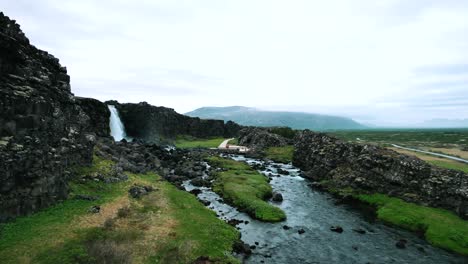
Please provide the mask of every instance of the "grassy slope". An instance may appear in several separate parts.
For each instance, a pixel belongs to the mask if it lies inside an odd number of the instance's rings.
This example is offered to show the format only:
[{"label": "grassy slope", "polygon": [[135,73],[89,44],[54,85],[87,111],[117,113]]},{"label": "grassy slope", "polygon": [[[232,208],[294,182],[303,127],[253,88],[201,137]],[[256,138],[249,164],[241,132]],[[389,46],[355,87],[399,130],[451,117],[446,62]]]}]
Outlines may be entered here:
[{"label": "grassy slope", "polygon": [[378,218],[388,223],[414,231],[423,231],[427,240],[432,244],[436,246],[462,254],[468,255],[468,221],[464,221],[453,213],[449,211],[441,209],[422,206],[405,202],[400,199],[391,197],[381,194],[377,194],[367,195],[362,194],[355,196],[360,200],[378,207],[377,214]]},{"label": "grassy slope", "polygon": [[[88,194],[101,196],[97,201],[87,201],[70,199],[28,217],[20,217],[15,221],[1,226],[0,249],[0,263],[101,263],[105,259],[119,263],[183,263],[190,262],[201,256],[208,256],[221,262],[236,262],[230,254],[233,242],[240,236],[237,230],[216,218],[215,213],[204,207],[193,195],[179,190],[166,182],[158,180],[158,176],[152,173],[144,175],[129,174],[129,181],[112,184],[106,184],[92,181],[84,183],[76,182],[71,184],[72,194]],[[127,191],[132,184],[152,185],[157,190],[138,200],[129,198]],[[81,174],[98,171],[104,173],[109,170],[112,162],[96,158],[92,167],[80,169]],[[102,211],[98,214],[91,214],[87,212],[90,207],[99,204]]]},{"label": "grassy slope", "polygon": [[276,162],[284,163],[288,163],[292,161],[292,158],[294,150],[294,146],[286,146],[282,147],[272,147],[268,148],[265,152],[266,156],[266,158],[270,159]]},{"label": "grassy slope", "polygon": [[377,208],[377,218],[388,224],[389,224],[420,233],[424,233],[426,239],[435,246],[464,255],[468,255],[468,222],[462,219],[453,213],[447,210],[436,208],[428,207],[406,202],[400,199],[377,193],[373,194],[365,194],[351,188],[339,189],[334,188],[328,181],[322,181],[322,183],[330,192],[345,196],[350,195],[359,200],[365,203],[373,205]]},{"label": "grassy slope", "polygon": [[227,171],[220,172],[216,177],[213,187],[214,191],[221,195],[239,209],[244,210],[251,216],[260,220],[274,222],[286,219],[286,215],[281,209],[266,202],[265,199],[271,197],[272,193],[272,189],[268,182],[266,177],[254,170],[244,163],[218,157],[211,157],[208,162],[214,166],[216,166],[227,169]]},{"label": "grassy slope", "polygon": [[188,136],[178,136],[175,142],[176,147],[181,148],[217,148],[224,140],[224,138],[218,138],[204,139],[196,138]]}]

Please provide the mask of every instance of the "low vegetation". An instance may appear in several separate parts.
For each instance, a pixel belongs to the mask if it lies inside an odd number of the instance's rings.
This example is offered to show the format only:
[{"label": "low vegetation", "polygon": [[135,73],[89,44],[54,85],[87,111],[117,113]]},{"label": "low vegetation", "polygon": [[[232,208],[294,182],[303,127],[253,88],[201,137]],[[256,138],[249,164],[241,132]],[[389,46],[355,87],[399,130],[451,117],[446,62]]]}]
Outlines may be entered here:
[{"label": "low vegetation", "polygon": [[381,194],[360,194],[355,196],[360,200],[377,207],[377,217],[387,223],[401,227],[413,231],[424,233],[426,239],[432,244],[439,247],[465,255],[468,255],[468,221],[464,221],[453,213],[449,211],[441,209],[428,207],[405,202],[400,199],[391,197]]},{"label": "low vegetation", "polygon": [[205,139],[197,138],[189,136],[178,136],[175,142],[175,146],[178,148],[216,148],[226,139],[222,138],[215,138]]},{"label": "low vegetation", "polygon": [[239,141],[238,138],[233,138],[235,139],[231,139],[228,143],[230,145],[239,145]]},{"label": "low vegetation", "polygon": [[331,192],[343,196],[351,196],[360,201],[375,207],[377,218],[387,224],[400,227],[417,233],[424,234],[426,240],[435,246],[464,255],[468,255],[468,222],[462,219],[453,213],[447,210],[419,205],[413,203],[409,203],[397,198],[378,193],[370,194],[364,194],[357,190],[350,188],[346,188],[338,189],[333,187],[329,181],[321,181],[322,186],[324,186]]},{"label": "low vegetation", "polygon": [[268,148],[265,152],[265,157],[272,160],[276,162],[285,163],[290,163],[292,160],[294,150],[294,146],[285,146],[281,147],[272,147]]},{"label": "low vegetation", "polygon": [[330,134],[347,141],[365,143],[371,143],[388,146],[390,144],[395,144],[407,146],[419,147],[444,148],[442,147],[457,148],[465,148],[468,144],[468,129],[375,129],[371,130],[338,131],[330,132]]},{"label": "low vegetation", "polygon": [[268,182],[267,178],[253,169],[245,163],[219,157],[210,157],[208,161],[211,165],[225,169],[225,171],[220,172],[215,176],[215,180],[213,186],[213,190],[239,209],[244,211],[253,217],[262,221],[274,222],[281,221],[286,219],[286,215],[281,209],[264,201],[272,196],[272,189]]},{"label": "low vegetation", "polygon": [[299,130],[295,130],[289,127],[273,127],[275,128],[271,128],[270,131],[271,133],[279,135],[285,138],[292,139],[295,137],[298,131]]},{"label": "low vegetation", "polygon": [[[0,263],[179,263],[190,263],[203,255],[220,263],[239,263],[231,254],[233,243],[240,238],[237,230],[217,218],[215,213],[203,206],[193,195],[179,190],[167,182],[160,180],[159,176],[153,173],[143,174],[128,174],[129,180],[123,182],[108,184],[101,181],[85,180],[82,176],[94,173],[104,174],[111,170],[112,162],[95,157],[91,167],[77,169],[78,176],[71,184],[71,198],[61,203],[30,216],[18,218],[14,221],[0,226]],[[150,186],[155,190],[137,200],[128,196],[128,189],[134,185]],[[76,199],[76,195],[94,196],[98,200]],[[90,213],[89,209],[97,205],[101,208],[99,213]]]}]

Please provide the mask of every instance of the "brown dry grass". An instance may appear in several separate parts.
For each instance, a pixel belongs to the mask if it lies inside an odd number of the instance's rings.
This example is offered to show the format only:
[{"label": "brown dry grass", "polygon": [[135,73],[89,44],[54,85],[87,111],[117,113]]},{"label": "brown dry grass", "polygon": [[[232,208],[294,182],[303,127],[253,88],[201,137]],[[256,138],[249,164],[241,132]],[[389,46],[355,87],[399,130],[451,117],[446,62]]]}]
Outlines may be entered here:
[{"label": "brown dry grass", "polygon": [[443,158],[425,154],[424,153],[416,152],[408,150],[393,147],[389,147],[389,149],[396,151],[396,152],[410,156],[414,156],[422,160],[427,161],[446,161],[450,162],[450,160]]},{"label": "brown dry grass", "polygon": [[101,209],[99,213],[95,214],[89,214],[81,216],[76,219],[72,225],[76,227],[83,228],[98,227],[103,225],[106,220],[116,217],[119,209],[130,205],[130,203],[128,195],[124,195],[111,202],[101,205]]},{"label": "brown dry grass", "polygon": [[464,159],[468,159],[468,151],[463,151],[459,149],[455,148],[430,148],[429,151],[436,151],[449,155],[457,156],[462,158]]}]

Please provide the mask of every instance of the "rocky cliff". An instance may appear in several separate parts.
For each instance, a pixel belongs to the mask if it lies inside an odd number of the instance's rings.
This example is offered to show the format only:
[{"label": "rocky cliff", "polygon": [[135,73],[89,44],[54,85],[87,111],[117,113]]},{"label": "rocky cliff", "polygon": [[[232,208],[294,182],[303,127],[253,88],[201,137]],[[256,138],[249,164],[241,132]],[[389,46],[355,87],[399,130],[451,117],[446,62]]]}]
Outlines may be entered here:
[{"label": "rocky cliff", "polygon": [[273,133],[270,128],[248,127],[243,129],[239,133],[239,145],[243,146],[247,146],[254,150],[263,150],[270,147],[280,147],[285,146],[291,143],[291,141],[277,134]]},{"label": "rocky cliff", "polygon": [[372,145],[363,145],[345,142],[322,133],[315,133],[307,130],[298,134],[295,141],[295,150],[293,160],[293,164],[304,170],[307,177],[315,181],[326,181],[338,188],[350,187],[358,190],[382,193],[402,198],[408,201],[431,206],[444,208],[454,211],[464,218],[468,218],[468,175],[462,172],[435,167],[415,157],[403,155],[393,151]]},{"label": "rocky cliff", "polygon": [[92,98],[76,97],[75,98],[82,109],[90,118],[86,131],[92,132],[96,134],[97,136],[102,137],[110,137],[110,125],[109,127],[110,112],[106,104],[98,100]]},{"label": "rocky cliff", "polygon": [[145,102],[134,104],[129,103],[123,104],[119,104],[115,101],[111,101],[107,104],[114,104],[119,111],[120,116],[125,126],[126,131],[129,136],[142,139],[148,142],[164,142],[169,139],[173,139],[178,135],[188,135],[200,138],[217,137],[232,137],[237,135],[241,127],[237,124],[233,122],[229,122],[225,123],[221,120],[208,120],[190,117],[180,114],[170,108],[153,106]]},{"label": "rocky cliff", "polygon": [[47,206],[67,196],[67,179],[70,165],[90,163],[92,156],[92,150],[95,139],[93,133],[84,133],[89,125],[89,118],[77,103],[70,90],[70,78],[67,74],[66,68],[61,66],[56,58],[44,51],[38,49],[31,45],[16,23],[0,12],[0,183],[0,222],[13,217],[30,213]]}]

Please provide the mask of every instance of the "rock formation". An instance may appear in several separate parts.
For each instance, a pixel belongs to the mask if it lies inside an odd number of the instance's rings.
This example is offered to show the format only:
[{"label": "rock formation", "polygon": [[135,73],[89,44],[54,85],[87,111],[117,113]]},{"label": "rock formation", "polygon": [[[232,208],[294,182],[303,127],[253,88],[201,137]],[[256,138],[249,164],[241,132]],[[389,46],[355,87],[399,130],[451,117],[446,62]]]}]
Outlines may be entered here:
[{"label": "rock formation", "polygon": [[315,181],[321,181],[326,180],[338,188],[352,187],[359,190],[382,193],[398,197],[411,202],[452,210],[464,218],[468,218],[468,175],[463,172],[435,167],[415,157],[400,154],[394,151],[372,145],[364,145],[344,142],[338,139],[322,133],[315,133],[307,130],[300,133],[296,138],[293,164],[304,170],[307,177]]},{"label": "rock formation", "polygon": [[221,120],[206,120],[198,118],[194,118],[179,114],[170,108],[153,106],[145,102],[134,104],[130,103],[120,104],[114,101],[110,101],[109,104],[115,105],[125,126],[126,131],[129,136],[142,139],[147,142],[164,142],[168,140],[173,139],[178,135],[188,135],[199,138],[218,137],[232,137],[237,135],[241,127],[233,122],[229,122],[225,123]]},{"label": "rock formation", "polygon": [[247,146],[254,150],[263,150],[269,147],[279,147],[289,145],[287,144],[292,143],[287,139],[279,135],[270,132],[270,129],[268,128],[249,127],[242,129],[239,133],[239,145],[243,146]]},{"label": "rock formation", "polygon": [[98,100],[91,98],[75,97],[78,103],[86,114],[90,117],[90,122],[88,123],[88,127],[86,127],[86,131],[92,132],[96,134],[97,136],[102,137],[110,137],[110,129],[109,124],[110,112],[107,106],[103,103]]},{"label": "rock formation", "polygon": [[78,164],[85,164],[91,162],[95,136],[85,130],[89,125],[89,117],[85,114],[77,103],[70,90],[70,78],[67,74],[66,68],[61,66],[56,58],[44,51],[38,49],[31,45],[15,21],[0,13],[0,183],[0,222],[16,216],[27,214],[48,206],[67,196],[67,178],[70,174],[69,167]]}]

